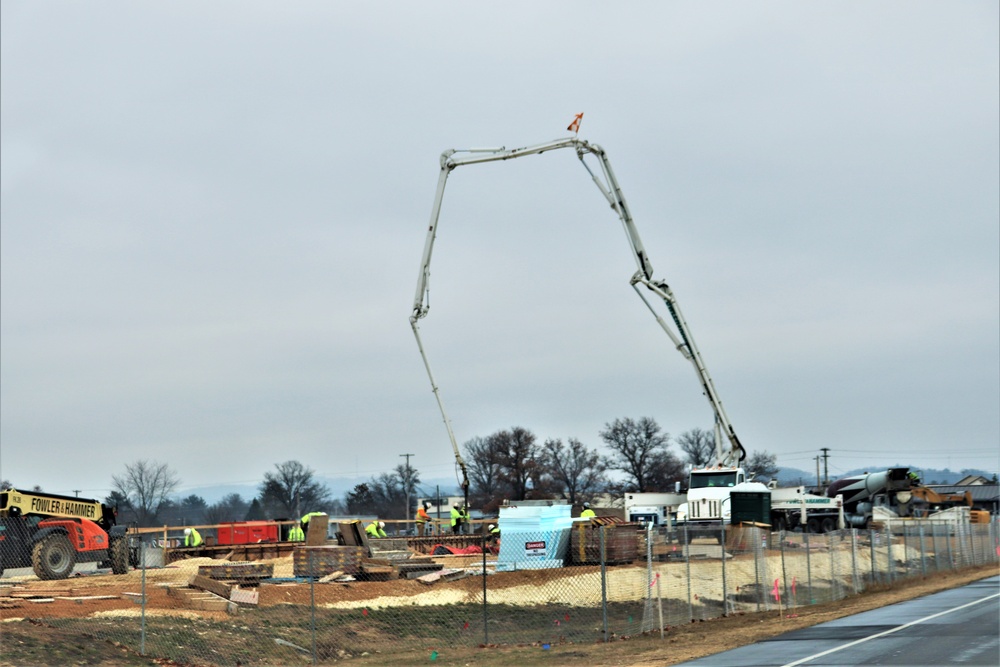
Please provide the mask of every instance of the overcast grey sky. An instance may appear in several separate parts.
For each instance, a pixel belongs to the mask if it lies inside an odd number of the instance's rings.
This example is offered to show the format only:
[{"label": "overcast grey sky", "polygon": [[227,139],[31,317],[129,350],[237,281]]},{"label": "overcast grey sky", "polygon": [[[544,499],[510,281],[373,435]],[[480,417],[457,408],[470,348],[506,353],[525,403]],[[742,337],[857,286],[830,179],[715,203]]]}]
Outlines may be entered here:
[{"label": "overcast grey sky", "polygon": [[[407,452],[424,479],[453,475],[452,453],[408,321],[443,149],[527,145],[562,137],[575,112],[585,112],[580,137],[606,148],[658,276],[671,283],[737,432],[748,449],[776,452],[780,464],[811,470],[819,447],[831,448],[831,472],[903,462],[951,469],[1000,466],[1000,177],[997,2],[632,2],[470,3],[46,2],[4,1],[1,7],[0,474],[18,485],[102,495],[125,463],[146,457],[170,463],[188,489],[215,483],[252,483],[277,462],[297,458],[328,477],[389,472]],[[620,224],[570,150],[504,163],[459,168],[449,181],[432,268],[431,309],[420,329],[459,442],[521,424],[543,439],[575,437],[596,448],[602,426],[618,417],[652,416],[672,435],[713,422],[690,365],[675,350],[627,283],[635,268]]]}]

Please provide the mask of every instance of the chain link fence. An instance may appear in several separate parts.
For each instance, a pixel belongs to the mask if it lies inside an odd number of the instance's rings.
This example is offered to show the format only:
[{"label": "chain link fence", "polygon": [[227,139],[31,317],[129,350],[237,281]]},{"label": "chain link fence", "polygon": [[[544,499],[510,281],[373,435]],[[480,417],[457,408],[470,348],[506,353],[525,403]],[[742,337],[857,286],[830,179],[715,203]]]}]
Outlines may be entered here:
[{"label": "chain link fence", "polygon": [[[402,540],[373,540],[371,554],[360,546],[295,546],[293,555],[243,563],[203,557],[164,563],[157,548],[132,540],[133,565],[126,574],[113,575],[107,559],[77,566],[69,578],[40,580],[31,569],[42,556],[34,552],[4,559],[11,566],[0,581],[0,611],[5,619],[30,618],[66,632],[107,640],[146,656],[212,665],[324,664],[378,652],[389,662],[417,652],[421,662],[458,646],[548,644],[607,641],[735,613],[785,610],[832,601],[906,579],[998,562],[1000,524],[934,523],[895,522],[877,530],[845,530],[821,534],[773,532],[757,526],[691,526],[668,529],[621,524],[576,523],[569,530],[466,536],[462,547],[431,543],[419,555]],[[59,570],[61,554],[53,553],[47,568]]]}]

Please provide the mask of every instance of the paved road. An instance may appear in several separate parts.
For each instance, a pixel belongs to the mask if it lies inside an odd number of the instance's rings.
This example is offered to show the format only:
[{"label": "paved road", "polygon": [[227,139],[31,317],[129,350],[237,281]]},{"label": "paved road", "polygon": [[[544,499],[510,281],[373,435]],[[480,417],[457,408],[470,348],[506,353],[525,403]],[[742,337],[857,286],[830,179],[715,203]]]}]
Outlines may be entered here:
[{"label": "paved road", "polygon": [[992,577],[965,586],[784,634],[758,643],[682,664],[686,667],[851,667],[858,665],[895,665],[911,667],[958,665],[997,667],[1000,663],[1000,577]]}]

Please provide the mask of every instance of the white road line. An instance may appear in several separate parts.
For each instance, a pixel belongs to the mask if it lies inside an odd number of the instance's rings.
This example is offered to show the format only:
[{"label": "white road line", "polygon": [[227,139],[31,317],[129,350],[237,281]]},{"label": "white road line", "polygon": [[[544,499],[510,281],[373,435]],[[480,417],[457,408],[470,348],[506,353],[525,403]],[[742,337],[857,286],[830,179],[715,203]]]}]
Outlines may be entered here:
[{"label": "white road line", "polygon": [[878,638],[894,633],[914,625],[972,606],[995,598],[1000,597],[1000,593],[996,593],[963,605],[937,613],[873,635],[812,655],[784,665],[781,667],[795,667],[820,657]]}]

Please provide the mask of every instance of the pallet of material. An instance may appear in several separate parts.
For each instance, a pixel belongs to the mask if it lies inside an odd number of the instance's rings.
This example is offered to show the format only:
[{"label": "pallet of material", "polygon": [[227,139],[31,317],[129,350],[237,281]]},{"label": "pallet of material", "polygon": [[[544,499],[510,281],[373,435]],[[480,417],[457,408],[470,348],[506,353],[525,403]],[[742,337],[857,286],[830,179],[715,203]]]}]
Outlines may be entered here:
[{"label": "pallet of material", "polygon": [[204,565],[198,567],[198,575],[215,580],[233,580],[241,582],[259,581],[259,580],[273,577],[274,565],[254,562],[239,562],[219,565]]},{"label": "pallet of material", "polygon": [[188,586],[210,592],[225,598],[229,599],[234,586],[228,583],[221,581],[217,581],[201,574],[197,574],[192,576],[188,582]]},{"label": "pallet of material", "polygon": [[213,593],[198,589],[190,588],[169,587],[166,589],[169,596],[179,599],[187,607],[204,611],[229,611],[230,607],[230,601]]},{"label": "pallet of material", "polygon": [[56,599],[70,601],[74,601],[78,603],[86,601],[97,600],[118,599],[118,596],[114,595],[92,595],[88,596],[73,596],[69,597],[61,596],[56,596]]},{"label": "pallet of material", "polygon": [[231,592],[229,597],[230,601],[240,604],[253,605],[257,605],[259,602],[259,591],[256,589],[246,589],[234,588]]},{"label": "pallet of material", "polygon": [[359,574],[361,562],[367,555],[367,547],[357,546],[341,546],[328,545],[316,547],[297,547],[293,554],[293,574],[297,577],[323,577],[339,570],[346,574]]},{"label": "pallet of material", "polygon": [[15,591],[7,593],[8,597],[24,599],[37,598],[45,598],[61,596],[70,596],[74,595],[74,590],[70,588],[62,589],[38,589],[34,590],[28,589]]},{"label": "pallet of material", "polygon": [[[604,526],[604,545],[605,563],[630,563],[638,559],[638,535],[633,525],[612,523]],[[568,552],[570,562],[574,564],[599,564],[601,560],[601,541],[599,525],[587,522],[577,522],[570,531],[570,546]]]},{"label": "pallet of material", "polygon": [[427,563],[398,563],[393,566],[399,578],[403,578],[412,579],[431,572],[442,570],[444,566],[438,563],[429,562]]},{"label": "pallet of material", "polygon": [[418,582],[428,585],[442,581],[452,581],[464,578],[468,576],[468,572],[462,569],[443,569],[438,571],[425,574],[416,578]]},{"label": "pallet of material", "polygon": [[399,578],[396,571],[392,566],[369,564],[371,563],[362,563],[360,567],[362,575],[369,581],[387,581],[393,578]]}]

